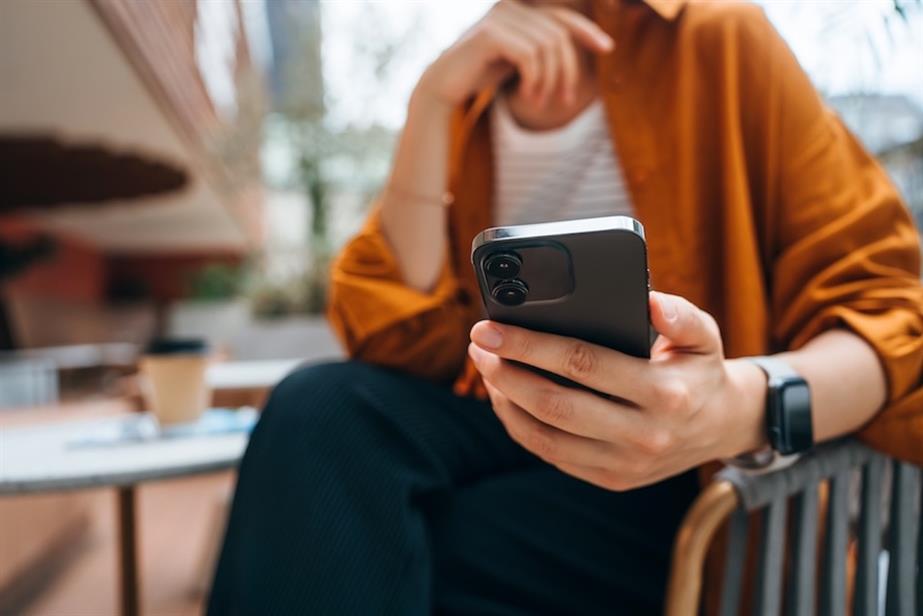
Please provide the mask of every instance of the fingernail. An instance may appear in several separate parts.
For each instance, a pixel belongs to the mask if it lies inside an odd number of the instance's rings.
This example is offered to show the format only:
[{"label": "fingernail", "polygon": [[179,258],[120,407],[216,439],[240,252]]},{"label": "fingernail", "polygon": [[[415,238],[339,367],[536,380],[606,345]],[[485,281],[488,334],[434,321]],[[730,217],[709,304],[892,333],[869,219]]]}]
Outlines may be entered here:
[{"label": "fingernail", "polygon": [[477,346],[477,344],[469,344],[468,351],[469,357],[471,358],[475,365],[479,365],[485,354],[485,351]]},{"label": "fingernail", "polygon": [[599,35],[598,39],[605,51],[611,51],[614,47],[614,42],[609,36],[605,35]]},{"label": "fingernail", "polygon": [[472,332],[472,340],[478,345],[485,348],[492,349],[498,348],[502,345],[503,339],[502,332],[494,325],[488,323],[484,323],[476,327]]},{"label": "fingernail", "polygon": [[660,305],[661,311],[665,319],[669,322],[671,322],[675,320],[677,316],[677,309],[676,302],[670,297],[664,294],[658,294],[658,301]]}]

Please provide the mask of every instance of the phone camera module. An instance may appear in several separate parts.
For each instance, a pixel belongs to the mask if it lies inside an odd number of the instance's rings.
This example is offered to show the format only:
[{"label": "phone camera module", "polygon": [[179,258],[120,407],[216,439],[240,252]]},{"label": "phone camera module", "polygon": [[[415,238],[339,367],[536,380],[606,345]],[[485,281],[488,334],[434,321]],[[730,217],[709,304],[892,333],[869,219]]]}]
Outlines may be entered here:
[{"label": "phone camera module", "polygon": [[520,257],[514,253],[497,253],[488,257],[484,264],[485,271],[491,276],[502,279],[510,279],[514,278],[519,274],[522,262]]},{"label": "phone camera module", "polygon": [[525,302],[526,297],[528,293],[528,287],[522,280],[516,279],[506,280],[501,281],[495,285],[492,291],[493,298],[498,302],[506,306],[518,306]]}]

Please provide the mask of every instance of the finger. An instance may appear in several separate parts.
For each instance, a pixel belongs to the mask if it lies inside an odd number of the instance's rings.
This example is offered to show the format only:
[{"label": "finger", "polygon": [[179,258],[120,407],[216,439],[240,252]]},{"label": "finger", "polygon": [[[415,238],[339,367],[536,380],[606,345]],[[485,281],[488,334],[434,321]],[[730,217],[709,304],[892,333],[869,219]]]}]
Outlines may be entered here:
[{"label": "finger", "polygon": [[711,316],[680,296],[651,291],[650,296],[650,309],[652,325],[667,342],[658,342],[657,348],[658,354],[675,349],[688,353],[709,353],[720,352],[722,347],[719,329],[715,321]]},{"label": "finger", "polygon": [[508,32],[507,37],[509,49],[508,60],[515,66],[520,78],[520,87],[531,96],[535,96],[541,86],[542,76],[542,60],[540,47],[525,37],[515,32]]},{"label": "finger", "polygon": [[513,404],[508,398],[493,385],[487,381],[483,380],[484,385],[491,403],[495,410],[499,406],[504,406]]},{"label": "finger", "polygon": [[633,442],[640,440],[636,435],[643,429],[644,419],[640,412],[607,400],[589,392],[561,386],[514,364],[502,360],[497,356],[472,345],[469,352],[482,377],[512,402],[543,423],[575,435],[612,442],[621,440]]},{"label": "finger", "polygon": [[634,486],[611,471],[603,468],[595,467],[581,466],[565,463],[559,463],[554,465],[563,472],[593,485],[609,490],[616,491],[624,491],[630,489]]},{"label": "finger", "polygon": [[561,62],[561,88],[560,86],[561,100],[567,105],[572,105],[576,100],[576,92],[579,80],[580,69],[578,55],[570,35],[565,34],[559,45],[559,51]]},{"label": "finger", "polygon": [[520,77],[522,87],[524,92],[530,93],[537,92],[541,79],[540,65],[541,61],[539,47],[527,37],[518,31],[509,27],[499,20],[491,26],[490,33],[494,46],[493,52],[498,60],[505,60],[514,66]]},{"label": "finger", "polygon": [[535,48],[537,55],[537,66],[538,78],[533,88],[522,92],[529,98],[535,97],[540,101],[546,98],[549,87],[553,87],[556,80],[555,58],[551,57],[553,49],[553,44],[550,39],[554,34],[549,20],[535,11],[520,6],[514,3],[510,3],[508,12],[498,18],[505,28],[516,33],[528,41]]},{"label": "finger", "polygon": [[531,38],[539,47],[541,51],[542,75],[541,89],[539,93],[539,102],[544,103],[553,95],[560,83],[561,79],[562,61],[560,48],[562,43],[569,38],[567,30],[553,19],[542,12],[517,5],[511,5],[515,16],[511,21],[511,25],[526,31]]},{"label": "finger", "polygon": [[659,331],[655,340],[652,346],[650,351],[651,357],[656,357],[667,351],[670,343],[665,337],[659,335]]},{"label": "finger", "polygon": [[592,51],[602,54],[611,52],[615,46],[615,40],[593,21],[580,13],[563,7],[552,7],[545,10],[569,30],[577,42]]},{"label": "finger", "polygon": [[498,406],[512,403],[506,396],[495,387],[482,378],[481,381],[492,406],[496,408]]},{"label": "finger", "polygon": [[654,401],[656,397],[657,367],[645,359],[632,357],[614,350],[575,339],[482,320],[471,329],[471,340],[483,348],[504,358],[522,362],[562,376],[599,392],[620,397],[641,406]]},{"label": "finger", "polygon": [[541,101],[547,101],[556,91],[560,91],[564,102],[571,102],[575,97],[576,86],[579,76],[579,63],[571,34],[565,26],[552,16],[541,10],[530,9],[514,3],[508,5],[511,27],[527,30],[532,41],[540,45],[542,52],[543,77],[542,90],[539,95]]},{"label": "finger", "polygon": [[504,427],[512,439],[544,461],[554,465],[563,463],[582,466],[604,466],[608,460],[610,453],[608,445],[603,442],[574,435],[557,429],[539,421],[499,392],[491,382],[484,380],[488,390],[495,389],[492,399],[498,400],[493,408]]},{"label": "finger", "polygon": [[602,488],[618,492],[636,489],[662,481],[670,477],[670,473],[656,471],[635,476],[620,472],[616,469],[574,465],[565,463],[556,463],[555,466],[562,471],[577,478]]},{"label": "finger", "polygon": [[488,88],[499,86],[516,73],[516,67],[505,60],[491,63],[477,83],[476,91],[481,91]]},{"label": "finger", "polygon": [[558,86],[560,78],[561,60],[556,41],[549,39],[544,39],[541,48],[541,57],[543,73],[541,88],[539,95],[539,101],[542,106],[550,99]]}]

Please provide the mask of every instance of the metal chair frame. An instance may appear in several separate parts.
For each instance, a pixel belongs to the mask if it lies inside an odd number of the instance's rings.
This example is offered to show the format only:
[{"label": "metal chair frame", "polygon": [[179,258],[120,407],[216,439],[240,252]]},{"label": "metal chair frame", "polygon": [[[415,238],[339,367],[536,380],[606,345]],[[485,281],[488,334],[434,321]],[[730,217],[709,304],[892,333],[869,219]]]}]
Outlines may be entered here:
[{"label": "metal chair frame", "polygon": [[[755,616],[805,615],[843,616],[850,612],[847,575],[848,547],[851,536],[859,543],[851,609],[852,616],[879,616],[879,560],[884,549],[889,554],[883,616],[923,616],[923,516],[921,502],[921,469],[886,457],[850,438],[818,447],[787,468],[759,474],[729,467],[719,472],[712,484],[703,490],[686,515],[675,540],[665,608],[666,616],[693,616],[699,613],[706,555],[719,529],[727,523],[728,537],[719,607],[720,616],[742,613]],[[741,606],[741,588],[745,571],[749,521],[755,511],[762,515],[756,573],[750,605]],[[826,483],[828,494],[823,541],[818,554],[819,487]],[[858,519],[850,518],[850,484],[859,480]],[[890,470],[890,499],[885,488]],[[883,516],[885,500],[891,501]]]}]

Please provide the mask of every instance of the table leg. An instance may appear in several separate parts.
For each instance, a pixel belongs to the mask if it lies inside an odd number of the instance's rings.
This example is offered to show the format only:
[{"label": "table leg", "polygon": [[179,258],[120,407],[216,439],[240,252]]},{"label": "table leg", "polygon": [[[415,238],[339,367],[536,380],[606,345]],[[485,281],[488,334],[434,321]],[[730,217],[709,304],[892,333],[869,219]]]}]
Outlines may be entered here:
[{"label": "table leg", "polygon": [[120,597],[120,612],[122,616],[138,616],[140,609],[140,590],[138,564],[136,500],[135,486],[126,486],[118,489],[117,493],[118,507],[119,559]]}]

